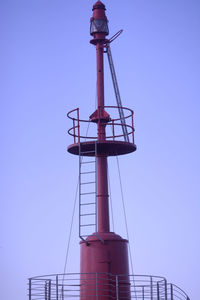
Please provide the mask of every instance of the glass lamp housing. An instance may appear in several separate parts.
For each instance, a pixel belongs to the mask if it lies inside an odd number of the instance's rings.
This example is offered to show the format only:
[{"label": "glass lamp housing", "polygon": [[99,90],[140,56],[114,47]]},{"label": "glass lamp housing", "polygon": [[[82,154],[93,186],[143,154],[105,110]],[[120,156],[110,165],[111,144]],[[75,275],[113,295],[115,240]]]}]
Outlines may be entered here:
[{"label": "glass lamp housing", "polygon": [[108,23],[108,21],[104,19],[93,19],[91,20],[90,29],[90,34],[93,35],[95,33],[105,33],[107,35],[109,34]]}]

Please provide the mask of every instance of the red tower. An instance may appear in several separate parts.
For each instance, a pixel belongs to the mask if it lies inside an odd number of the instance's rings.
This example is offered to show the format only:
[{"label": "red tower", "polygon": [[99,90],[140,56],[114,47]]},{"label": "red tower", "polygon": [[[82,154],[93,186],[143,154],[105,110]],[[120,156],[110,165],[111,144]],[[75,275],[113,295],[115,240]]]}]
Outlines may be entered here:
[{"label": "red tower", "polygon": [[[46,300],[62,300],[76,297],[82,300],[106,300],[110,299],[123,300],[137,299],[148,300],[189,300],[188,296],[179,288],[172,284],[168,284],[165,278],[151,275],[130,275],[129,269],[127,240],[110,231],[109,214],[108,173],[107,161],[109,156],[117,156],[127,154],[135,151],[133,119],[133,111],[122,106],[110,48],[110,44],[121,32],[121,31],[109,39],[105,37],[109,34],[108,21],[105,12],[105,6],[100,0],[93,5],[93,15],[90,21],[90,33],[92,37],[91,44],[95,46],[96,50],[97,76],[97,109],[90,115],[89,120],[82,120],[79,116],[79,108],[69,111],[68,116],[74,124],[67,132],[73,137],[73,143],[68,148],[69,153],[79,156],[79,230],[81,253],[81,260],[80,273],[72,274],[60,274],[34,277],[29,279],[29,300],[41,299]],[[106,106],[104,99],[104,54],[107,54],[117,102],[117,106]],[[88,127],[92,127],[92,134],[88,134]]]},{"label": "red tower", "polygon": [[[103,286],[111,286],[114,276],[119,275],[123,275],[123,288],[120,288],[127,297],[129,293],[129,279],[127,275],[129,274],[128,256],[127,243],[129,242],[113,232],[110,232],[109,219],[109,204],[107,166],[107,160],[108,156],[112,156],[124,154],[132,152],[136,150],[133,133],[134,133],[132,118],[134,113],[126,108],[130,113],[127,118],[131,118],[131,125],[128,126],[124,116],[124,124],[120,123],[121,119],[113,119],[106,110],[110,108],[105,106],[104,95],[104,55],[107,51],[110,41],[105,38],[109,34],[108,25],[108,21],[105,12],[105,5],[99,1],[93,5],[93,14],[91,21],[90,32],[93,38],[90,42],[96,47],[97,75],[97,109],[90,117],[90,122],[95,123],[97,128],[97,133],[96,137],[92,142],[90,138],[85,137],[86,141],[81,142],[80,131],[80,120],[76,118],[76,125],[68,132],[78,139],[76,142],[68,147],[68,152],[82,156],[96,156],[97,186],[96,198],[97,212],[96,222],[97,220],[96,232],[81,241],[81,282],[83,286],[81,293],[81,297],[91,297],[91,292],[88,288],[84,288],[84,286],[88,287],[89,282],[94,282],[94,286],[90,288],[96,290],[96,284],[94,276],[98,275],[98,282],[101,288],[103,297],[111,295],[115,297],[115,290],[103,289]],[[106,134],[106,127],[112,126],[112,136],[108,138]],[[123,132],[124,127],[126,131],[127,138],[131,134],[131,142],[125,140]],[[112,107],[112,109],[121,110],[124,115],[125,108],[121,107]],[[123,130],[119,136],[114,134],[119,128]],[[76,127],[79,131],[76,135],[75,132]],[[122,141],[118,138],[122,136]],[[85,204],[80,202],[80,206]]]}]

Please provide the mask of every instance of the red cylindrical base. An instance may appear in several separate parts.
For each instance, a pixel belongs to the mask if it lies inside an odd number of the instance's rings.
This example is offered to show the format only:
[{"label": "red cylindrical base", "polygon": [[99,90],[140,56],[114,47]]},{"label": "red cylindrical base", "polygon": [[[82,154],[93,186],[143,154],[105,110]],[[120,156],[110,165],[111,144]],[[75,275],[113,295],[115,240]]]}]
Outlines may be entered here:
[{"label": "red cylindrical base", "polygon": [[88,244],[81,242],[81,299],[89,299],[93,300],[98,298],[98,300],[117,299],[130,299],[130,291],[128,257],[127,240],[123,239],[118,235],[112,232],[106,233],[97,233],[99,237],[95,234],[87,238]]}]

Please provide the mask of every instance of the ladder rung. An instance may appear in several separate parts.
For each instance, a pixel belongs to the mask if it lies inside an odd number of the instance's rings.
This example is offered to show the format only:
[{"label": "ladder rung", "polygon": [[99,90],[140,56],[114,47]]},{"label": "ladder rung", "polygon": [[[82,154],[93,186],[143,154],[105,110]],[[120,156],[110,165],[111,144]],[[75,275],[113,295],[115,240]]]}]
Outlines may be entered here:
[{"label": "ladder rung", "polygon": [[81,237],[88,237],[89,233],[88,235],[81,235]]},{"label": "ladder rung", "polygon": [[93,203],[93,205],[97,203],[94,202],[90,202],[92,203],[82,203],[79,205],[83,206],[88,205],[92,205]]},{"label": "ladder rung", "polygon": [[79,183],[82,185],[91,184],[95,183],[94,180],[93,182],[89,182]]},{"label": "ladder rung", "polygon": [[86,195],[91,194],[95,194],[95,192],[89,192],[87,193],[82,193],[79,195]]},{"label": "ladder rung", "polygon": [[95,215],[95,213],[89,213],[85,214],[80,214],[80,216],[84,216]]},{"label": "ladder rung", "polygon": [[90,171],[86,172],[82,172],[79,174],[86,174],[97,173],[94,171]]},{"label": "ladder rung", "polygon": [[80,225],[80,227],[82,227],[93,226],[97,224],[87,224],[85,225]]},{"label": "ladder rung", "polygon": [[81,162],[81,164],[85,164],[94,163],[97,161],[90,161],[86,162]]}]

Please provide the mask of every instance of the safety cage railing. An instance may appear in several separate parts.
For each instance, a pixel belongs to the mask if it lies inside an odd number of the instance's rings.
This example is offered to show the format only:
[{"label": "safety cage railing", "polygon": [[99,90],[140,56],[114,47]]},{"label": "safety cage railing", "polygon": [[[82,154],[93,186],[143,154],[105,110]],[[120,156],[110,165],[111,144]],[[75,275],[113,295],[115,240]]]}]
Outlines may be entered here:
[{"label": "safety cage railing", "polygon": [[[124,132],[123,128],[125,126],[128,137],[130,137],[130,143],[134,143],[134,127],[133,116],[134,112],[130,109],[125,107],[111,106],[105,106],[106,111],[111,115],[115,115],[107,122],[102,124],[106,124],[106,140],[111,140],[115,141],[119,140],[124,141]],[[79,143],[85,141],[93,140],[97,140],[96,124],[90,120],[86,120],[80,119],[79,114],[79,108],[76,108],[67,113],[68,118],[72,119],[73,125],[68,131],[69,135],[73,136],[74,140],[74,143]],[[123,110],[124,114],[123,122],[118,114],[119,110]]]},{"label": "safety cage railing", "polygon": [[131,299],[136,300],[190,300],[186,293],[174,284],[168,284],[165,278],[157,276],[141,275],[114,275],[107,273],[69,273],[67,274],[57,274],[33,277],[29,279],[29,285],[28,290],[29,300],[61,300],[78,298],[79,299],[104,300],[108,299],[125,300]]}]

